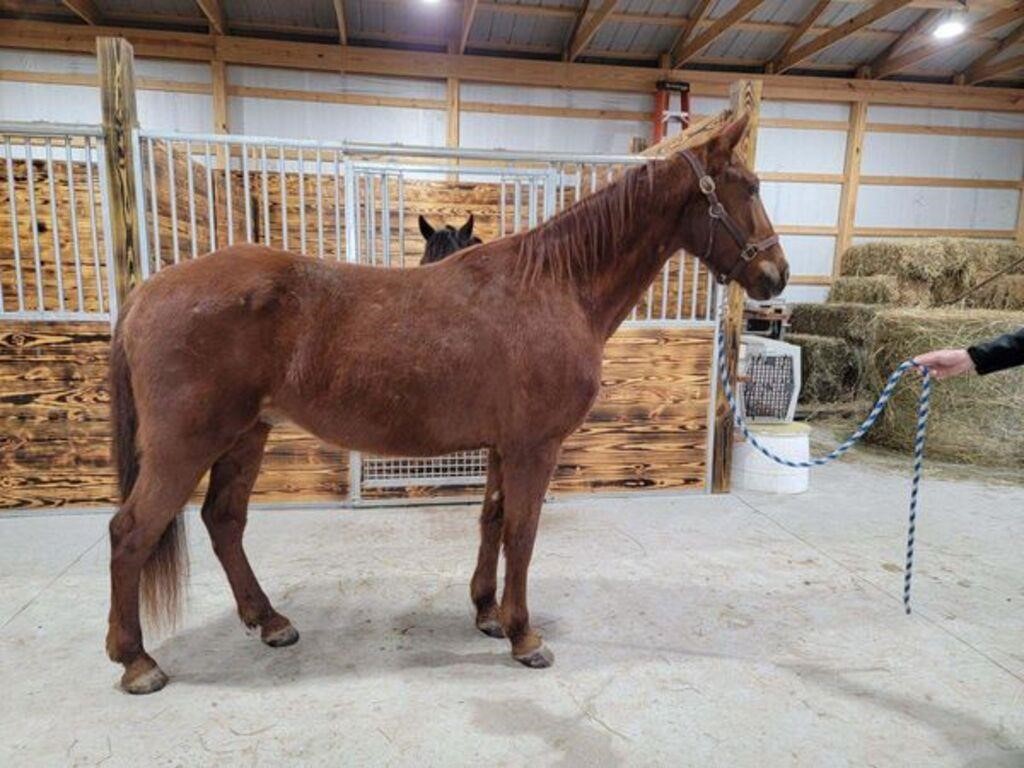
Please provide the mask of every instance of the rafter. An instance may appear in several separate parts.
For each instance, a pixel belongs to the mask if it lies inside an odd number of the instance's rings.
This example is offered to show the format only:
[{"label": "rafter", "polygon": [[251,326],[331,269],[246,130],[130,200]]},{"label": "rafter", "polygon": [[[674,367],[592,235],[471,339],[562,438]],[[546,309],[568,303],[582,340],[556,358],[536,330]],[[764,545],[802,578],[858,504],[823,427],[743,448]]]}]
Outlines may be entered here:
[{"label": "rafter", "polygon": [[479,4],[479,0],[464,0],[461,31],[458,49],[458,53],[464,53],[475,16]]},{"label": "rafter", "polygon": [[792,51],[778,62],[777,72],[781,73],[842,40],[857,30],[867,26],[911,4],[912,0],[880,0],[869,8],[819,36],[808,43]]},{"label": "rafter", "polygon": [[92,25],[97,25],[102,23],[102,18],[98,9],[93,0],[62,0],[64,6],[71,10],[85,22]]},{"label": "rafter", "polygon": [[789,35],[783,45],[766,67],[766,71],[770,73],[777,71],[779,64],[790,52],[793,48],[812,27],[819,17],[830,4],[831,0],[819,0]]},{"label": "rafter", "polygon": [[973,23],[967,34],[955,40],[931,40],[890,60],[876,72],[875,76],[880,79],[890,76],[916,63],[932,56],[953,46],[961,46],[965,41],[977,39],[994,30],[1020,19],[1020,15],[1024,10],[1024,2],[1016,2],[1013,6],[991,14]]},{"label": "rafter", "polygon": [[670,50],[671,61],[676,60],[691,36],[705,19],[713,4],[713,0],[701,0],[690,16],[684,20],[682,28],[674,41]]},{"label": "rafter", "polygon": [[194,0],[206,18],[210,27],[215,33],[223,35],[227,33],[227,25],[226,18],[220,0]]},{"label": "rafter", "polygon": [[347,27],[345,13],[344,0],[333,0],[333,2],[338,29],[338,34],[340,45],[348,45],[348,40]]},{"label": "rafter", "polygon": [[972,68],[970,77],[968,78],[967,83],[972,85],[983,81],[992,79],[1002,74],[1015,71],[1019,69],[1024,69],[1024,54],[1007,58],[992,64],[982,67],[976,68]]},{"label": "rafter", "polygon": [[1024,22],[996,45],[969,63],[962,72],[964,83],[973,84],[979,82],[979,74],[984,72],[994,59],[1009,48],[1024,41]]},{"label": "rafter", "polygon": [[566,57],[566,61],[574,61],[595,35],[602,24],[606,21],[616,5],[617,0],[602,0],[599,6],[591,12],[591,6],[595,4],[589,0],[585,6],[590,16],[580,23],[571,39]]},{"label": "rafter", "polygon": [[673,62],[673,67],[677,68],[682,66],[763,3],[765,0],[741,0],[734,7],[713,22],[707,29],[691,42],[685,45]]},{"label": "rafter", "polygon": [[904,49],[908,43],[924,33],[938,22],[943,16],[943,11],[939,9],[931,9],[924,12],[891,44],[868,65],[869,72],[874,73],[884,66]]}]

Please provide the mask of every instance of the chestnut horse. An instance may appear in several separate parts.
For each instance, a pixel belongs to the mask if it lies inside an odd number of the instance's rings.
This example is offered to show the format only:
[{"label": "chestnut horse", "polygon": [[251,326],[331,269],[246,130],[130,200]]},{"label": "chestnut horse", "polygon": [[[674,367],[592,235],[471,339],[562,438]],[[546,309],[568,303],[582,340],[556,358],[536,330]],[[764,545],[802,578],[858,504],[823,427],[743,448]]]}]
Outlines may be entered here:
[{"label": "chestnut horse", "polygon": [[[603,346],[671,255],[682,248],[699,255],[721,280],[735,279],[758,299],[779,294],[789,277],[786,261],[758,195],[758,178],[731,158],[747,124],[739,119],[702,147],[642,165],[533,230],[467,249],[436,264],[416,269],[394,270],[323,261],[255,245],[237,245],[162,271],[135,290],[122,309],[112,346],[111,379],[116,461],[123,503],[110,522],[112,600],[106,646],[111,659],[124,665],[122,688],[135,694],[156,691],[168,680],[143,647],[139,600],[152,616],[173,616],[180,590],[182,509],[206,471],[211,473],[201,515],[234,594],[241,619],[271,647],[289,645],[299,638],[290,621],[273,608],[251,569],[242,545],[248,502],[272,422],[285,417],[328,442],[367,453],[425,456],[486,447],[490,454],[477,567],[470,585],[479,630],[510,640],[513,657],[528,667],[547,667],[554,658],[530,624],[527,603],[527,574],[543,499],[562,441],[582,423],[599,391]],[[506,559],[503,595],[496,601],[497,562],[502,545]]]},{"label": "chestnut horse", "polygon": [[420,266],[434,263],[442,260],[451,254],[464,248],[482,243],[481,239],[473,235],[474,217],[471,213],[466,222],[457,230],[449,224],[437,230],[430,224],[424,216],[420,215],[418,220],[420,232],[426,242],[424,254],[420,262]]}]

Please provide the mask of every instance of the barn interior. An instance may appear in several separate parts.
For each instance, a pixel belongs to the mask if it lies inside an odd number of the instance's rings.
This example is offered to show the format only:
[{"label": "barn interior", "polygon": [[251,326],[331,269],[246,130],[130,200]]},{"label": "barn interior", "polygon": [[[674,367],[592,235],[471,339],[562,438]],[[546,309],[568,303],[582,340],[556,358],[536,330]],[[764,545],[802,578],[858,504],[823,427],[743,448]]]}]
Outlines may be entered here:
[{"label": "barn interior", "polygon": [[[731,379],[753,435],[778,450],[824,455],[856,428],[897,365],[930,349],[962,348],[1024,327],[1024,3],[1016,0],[388,0],[0,0],[0,663],[9,691],[0,725],[3,764],[408,764],[1014,766],[1024,764],[1024,575],[1018,554],[1024,529],[1024,369],[934,382],[917,516],[912,612],[904,612],[908,497],[919,425],[919,375],[910,373],[864,441],[834,465],[808,471],[772,465],[736,427],[722,375]],[[737,154],[760,178],[759,196],[790,262],[789,284],[776,300],[751,301],[737,284],[721,285],[697,253],[674,252],[604,347],[600,394],[585,421],[563,444],[546,497],[530,581],[533,622],[557,655],[550,670],[525,669],[474,626],[469,587],[488,463],[486,448],[428,457],[377,455],[323,442],[294,424],[274,425],[252,494],[244,546],[269,595],[300,631],[297,645],[272,649],[245,632],[200,517],[205,479],[183,511],[192,562],[186,614],[173,630],[145,626],[148,647],[171,681],[152,696],[126,696],[103,649],[110,598],[109,519],[120,503],[111,451],[109,356],[113,325],[133,287],[216,249],[251,242],[335,262],[395,270],[424,269],[421,219],[436,229],[468,222],[484,244],[521,236],[645,164],[703,144],[739,116],[750,122]]]}]

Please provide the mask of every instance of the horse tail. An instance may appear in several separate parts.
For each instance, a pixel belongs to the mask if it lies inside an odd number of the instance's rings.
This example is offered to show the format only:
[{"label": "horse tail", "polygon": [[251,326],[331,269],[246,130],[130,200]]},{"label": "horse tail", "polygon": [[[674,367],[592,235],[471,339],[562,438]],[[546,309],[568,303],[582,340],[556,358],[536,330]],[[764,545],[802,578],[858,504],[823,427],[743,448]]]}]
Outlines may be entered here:
[{"label": "horse tail", "polygon": [[[166,527],[142,568],[140,580],[140,593],[142,610],[147,619],[156,626],[174,626],[181,605],[183,576],[187,567],[184,523],[179,513]],[[125,514],[125,506],[138,480],[140,469],[140,457],[137,446],[138,417],[131,380],[131,372],[124,345],[122,323],[119,319],[114,333],[110,363],[110,387],[113,427],[113,458],[116,469],[122,510],[117,517]],[[126,527],[130,530],[136,522],[128,519]],[[137,519],[137,512],[132,508],[128,515]]]}]

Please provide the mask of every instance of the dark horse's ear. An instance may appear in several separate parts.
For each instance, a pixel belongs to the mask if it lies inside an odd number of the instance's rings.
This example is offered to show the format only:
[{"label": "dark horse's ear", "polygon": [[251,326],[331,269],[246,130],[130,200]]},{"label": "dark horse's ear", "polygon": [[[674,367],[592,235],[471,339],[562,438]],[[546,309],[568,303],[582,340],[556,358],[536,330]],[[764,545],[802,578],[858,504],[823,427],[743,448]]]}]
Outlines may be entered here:
[{"label": "dark horse's ear", "polygon": [[749,125],[749,115],[745,115],[729,123],[709,142],[708,151],[708,162],[709,170],[713,173],[717,173],[730,162],[734,150],[745,135]]},{"label": "dark horse's ear", "polygon": [[423,215],[420,215],[418,220],[419,222],[419,229],[421,234],[425,240],[429,240],[435,232],[435,230],[428,222]]},{"label": "dark horse's ear", "polygon": [[465,241],[472,237],[472,235],[474,224],[474,215],[471,213],[465,224],[459,229],[458,234],[461,241]]}]

